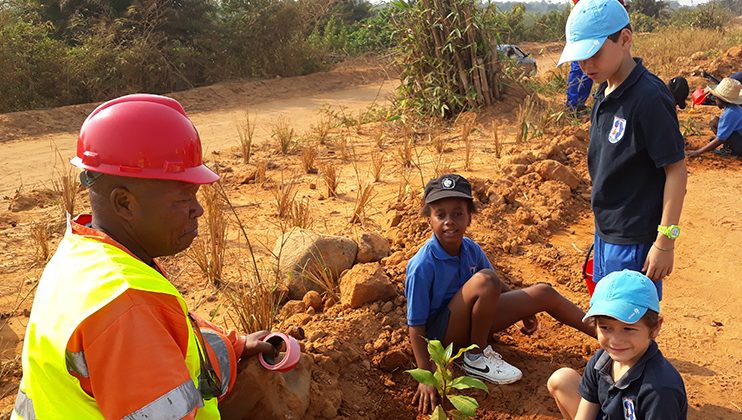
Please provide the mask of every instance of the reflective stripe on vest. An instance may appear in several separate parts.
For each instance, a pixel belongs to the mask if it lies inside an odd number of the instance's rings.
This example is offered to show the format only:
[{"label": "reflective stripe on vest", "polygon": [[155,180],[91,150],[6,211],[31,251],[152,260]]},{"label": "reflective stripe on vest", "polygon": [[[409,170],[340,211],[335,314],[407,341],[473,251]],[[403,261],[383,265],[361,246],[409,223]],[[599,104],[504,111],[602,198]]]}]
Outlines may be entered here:
[{"label": "reflective stripe on vest", "polygon": [[171,420],[177,420],[184,417],[196,407],[203,407],[203,401],[199,392],[191,379],[185,382],[144,407],[124,417],[124,420],[150,420],[154,419]]},{"label": "reflective stripe on vest", "polygon": [[[175,287],[156,270],[116,246],[91,238],[74,234],[68,231],[54,255],[47,265],[39,281],[24,341],[22,357],[23,375],[12,418],[35,419],[103,419],[102,414],[95,400],[82,390],[77,379],[70,371],[84,377],[88,375],[84,352],[67,352],[67,344],[74,331],[87,318],[129,289],[168,294],[177,299],[183,311],[184,322],[188,323],[188,345],[184,361],[190,376],[189,385],[182,384],[148,405],[149,411],[131,413],[132,418],[156,412],[171,403],[167,396],[174,397],[168,410],[177,408],[187,413],[198,407],[196,419],[219,419],[216,397],[203,401],[197,390],[200,371],[200,363],[195,335],[187,315],[187,305]],[[164,418],[158,415],[153,418]]]},{"label": "reflective stripe on vest", "polygon": [[219,367],[219,371],[221,378],[221,393],[220,397],[225,395],[228,391],[231,373],[230,366],[229,353],[225,342],[214,331],[202,330],[203,337],[214,352],[215,352]]}]

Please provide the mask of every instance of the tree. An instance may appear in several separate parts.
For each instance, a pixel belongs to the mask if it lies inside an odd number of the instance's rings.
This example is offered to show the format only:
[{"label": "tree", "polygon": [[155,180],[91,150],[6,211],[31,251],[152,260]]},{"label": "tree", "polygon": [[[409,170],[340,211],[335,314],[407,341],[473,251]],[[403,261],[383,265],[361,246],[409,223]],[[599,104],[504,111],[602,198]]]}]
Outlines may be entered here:
[{"label": "tree", "polygon": [[630,3],[630,10],[633,12],[638,12],[651,17],[658,19],[666,16],[669,10],[668,3],[664,1],[660,0],[632,0]]}]

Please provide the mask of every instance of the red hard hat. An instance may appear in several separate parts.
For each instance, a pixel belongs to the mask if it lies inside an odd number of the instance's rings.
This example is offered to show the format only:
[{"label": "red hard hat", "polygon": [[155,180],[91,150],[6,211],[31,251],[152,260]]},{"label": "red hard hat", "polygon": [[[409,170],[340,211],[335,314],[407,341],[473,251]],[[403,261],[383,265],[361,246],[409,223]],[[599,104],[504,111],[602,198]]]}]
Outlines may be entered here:
[{"label": "red hard hat", "polygon": [[136,178],[174,180],[197,184],[208,184],[218,180],[219,176],[202,163],[202,149],[199,135],[183,108],[176,100],[163,96],[147,94],[134,94],[116,98],[99,106],[84,120],[78,137],[76,157],[71,160],[72,164],[82,169],[105,174]]}]

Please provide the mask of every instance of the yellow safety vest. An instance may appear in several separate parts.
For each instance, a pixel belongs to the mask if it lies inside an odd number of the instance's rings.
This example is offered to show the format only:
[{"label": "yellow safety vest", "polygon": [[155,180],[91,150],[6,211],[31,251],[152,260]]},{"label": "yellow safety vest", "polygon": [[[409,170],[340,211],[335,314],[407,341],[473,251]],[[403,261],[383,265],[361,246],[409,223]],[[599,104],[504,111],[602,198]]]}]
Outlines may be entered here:
[{"label": "yellow safety vest", "polygon": [[[103,419],[102,414],[95,400],[82,389],[77,378],[69,373],[70,364],[76,364],[76,356],[66,351],[68,341],[78,326],[87,318],[129,289],[169,294],[176,297],[182,308],[185,322],[190,326],[185,363],[190,374],[190,380],[173,390],[169,398],[160,398],[128,418],[172,418],[181,411],[183,416],[198,406],[197,419],[218,419],[217,398],[203,399],[198,391],[201,368],[197,339],[189,320],[187,305],[175,287],[159,272],[116,246],[68,231],[42,274],[36,293],[24,342],[22,357],[23,374],[12,417],[14,419]],[[166,400],[168,404],[158,404],[161,400]]]}]

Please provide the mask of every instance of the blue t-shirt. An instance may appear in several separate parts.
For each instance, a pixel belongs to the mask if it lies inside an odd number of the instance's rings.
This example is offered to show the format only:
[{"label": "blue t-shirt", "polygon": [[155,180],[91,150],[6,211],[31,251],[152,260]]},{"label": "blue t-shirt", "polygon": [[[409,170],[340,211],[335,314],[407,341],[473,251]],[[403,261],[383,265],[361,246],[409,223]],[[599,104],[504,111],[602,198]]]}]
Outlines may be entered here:
[{"label": "blue t-shirt", "polygon": [[659,350],[656,343],[652,341],[645,353],[616,383],[612,378],[612,360],[607,352],[601,349],[590,360],[585,368],[579,388],[580,395],[587,401],[600,405],[601,411],[597,418],[609,420],[678,420],[687,418],[687,397],[682,377]]},{"label": "blue t-shirt", "polygon": [[742,107],[735,105],[731,105],[725,107],[719,119],[719,121],[716,136],[719,141],[725,142],[731,137],[733,133],[738,132],[742,133]]},{"label": "blue t-shirt", "polygon": [[425,325],[428,318],[439,309],[448,304],[451,299],[475,273],[483,269],[492,269],[492,265],[478,244],[466,237],[463,238],[460,255],[452,256],[447,253],[433,235],[408,262],[406,273],[405,294],[408,304],[407,321],[409,326]]}]

